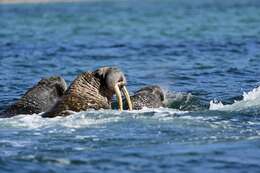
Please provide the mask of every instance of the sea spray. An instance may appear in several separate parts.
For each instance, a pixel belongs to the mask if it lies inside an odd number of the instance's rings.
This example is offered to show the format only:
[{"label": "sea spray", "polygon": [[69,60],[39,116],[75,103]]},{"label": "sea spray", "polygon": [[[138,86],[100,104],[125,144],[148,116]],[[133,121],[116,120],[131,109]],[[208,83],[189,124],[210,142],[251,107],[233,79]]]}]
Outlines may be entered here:
[{"label": "sea spray", "polygon": [[243,99],[239,101],[236,100],[235,99],[233,104],[228,104],[224,105],[221,101],[214,100],[210,101],[210,104],[209,109],[212,110],[230,111],[239,111],[251,108],[260,108],[260,85],[259,87],[255,88],[251,91],[247,92],[243,92]]}]

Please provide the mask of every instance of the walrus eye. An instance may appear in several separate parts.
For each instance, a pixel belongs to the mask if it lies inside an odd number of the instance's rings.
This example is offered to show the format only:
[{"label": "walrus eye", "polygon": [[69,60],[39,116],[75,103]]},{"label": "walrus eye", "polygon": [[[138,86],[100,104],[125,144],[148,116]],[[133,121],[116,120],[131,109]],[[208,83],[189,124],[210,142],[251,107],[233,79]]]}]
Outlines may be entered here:
[{"label": "walrus eye", "polygon": [[123,93],[126,98],[128,106],[130,111],[132,110],[132,103],[127,89],[125,85],[125,82],[121,81],[123,82],[117,82],[114,87],[114,89],[118,102],[119,111],[123,111],[123,107],[122,98],[121,92],[119,88],[122,88]]}]

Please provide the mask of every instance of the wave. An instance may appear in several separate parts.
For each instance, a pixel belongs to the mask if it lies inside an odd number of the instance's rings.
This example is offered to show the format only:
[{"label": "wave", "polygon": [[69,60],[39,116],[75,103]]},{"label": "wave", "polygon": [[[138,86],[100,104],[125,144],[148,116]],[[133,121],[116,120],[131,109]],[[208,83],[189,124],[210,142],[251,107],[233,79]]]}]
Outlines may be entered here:
[{"label": "wave", "polygon": [[116,110],[92,110],[75,113],[71,115],[66,117],[44,118],[40,116],[42,114],[24,115],[20,115],[10,118],[6,118],[0,119],[0,128],[17,129],[47,129],[57,131],[67,128],[71,130],[67,130],[69,132],[74,129],[81,128],[99,128],[106,125],[110,123],[116,123],[120,121],[125,121],[133,119],[146,119],[164,121],[172,120],[176,120],[176,117],[183,119],[191,119],[195,120],[198,119],[208,120],[206,119],[214,120],[220,118],[224,115],[222,111],[230,111],[226,113],[230,115],[230,112],[242,111],[244,112],[249,110],[250,114],[257,108],[256,112],[260,113],[260,86],[251,91],[243,93],[243,99],[239,101],[234,101],[234,103],[225,105],[221,102],[211,101],[210,102],[209,110],[201,106],[202,104],[198,103],[198,99],[190,94],[182,93],[172,93],[167,95],[167,101],[170,108],[143,108],[142,110],[126,111],[120,112]]},{"label": "wave", "polygon": [[241,101],[234,100],[234,103],[225,105],[220,101],[214,100],[210,101],[210,103],[209,110],[213,110],[228,111],[242,111],[251,109],[260,109],[260,86],[258,87],[253,89],[252,91],[246,92],[243,93],[243,97]]},{"label": "wave", "polygon": [[165,91],[164,90],[165,96],[165,103],[166,107],[174,109],[182,110],[183,111],[199,111],[206,110],[207,108],[207,107],[199,98],[195,96],[190,93],[177,92]]},{"label": "wave", "polygon": [[40,129],[53,128],[57,129],[62,128],[68,128],[72,129],[89,127],[93,128],[100,127],[109,123],[115,123],[119,121],[123,121],[129,119],[134,119],[151,118],[162,120],[166,120],[171,119],[178,115],[187,113],[187,111],[183,111],[167,108],[158,108],[154,109],[148,108],[143,108],[142,110],[126,111],[120,112],[116,110],[93,110],[76,113],[66,117],[44,118],[40,116],[42,113],[38,114],[28,115],[20,115],[10,118],[0,119],[0,128],[13,128]]}]

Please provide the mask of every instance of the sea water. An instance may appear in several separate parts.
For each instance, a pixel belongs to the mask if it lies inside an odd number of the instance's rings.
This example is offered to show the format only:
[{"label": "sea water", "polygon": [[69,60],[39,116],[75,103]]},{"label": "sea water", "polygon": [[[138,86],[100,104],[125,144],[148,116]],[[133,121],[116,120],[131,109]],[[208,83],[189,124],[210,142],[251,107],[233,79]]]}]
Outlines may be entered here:
[{"label": "sea water", "polygon": [[41,118],[38,114],[30,115],[21,115],[6,119],[0,119],[0,172],[110,172],[157,172],[260,172],[260,91],[258,87],[260,83],[260,2],[256,0],[240,0],[220,1],[206,0],[188,1],[166,0],[120,1],[106,0],[69,3],[23,4],[0,4],[0,111],[19,99],[27,90],[43,77],[58,75],[63,76],[68,84],[82,71],[91,71],[102,66],[116,66],[122,69],[127,77],[128,87],[131,93],[144,86],[154,84],[160,85],[166,92],[170,93],[168,108],[150,109],[145,108],[139,111],[127,111],[105,110],[80,112],[67,117]]}]

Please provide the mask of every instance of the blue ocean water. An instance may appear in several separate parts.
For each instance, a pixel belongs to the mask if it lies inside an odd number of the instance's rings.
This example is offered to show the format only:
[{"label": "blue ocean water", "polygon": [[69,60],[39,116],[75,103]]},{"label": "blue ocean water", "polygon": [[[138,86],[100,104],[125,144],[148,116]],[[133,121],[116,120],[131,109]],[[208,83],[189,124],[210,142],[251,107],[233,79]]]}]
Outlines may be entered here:
[{"label": "blue ocean water", "polygon": [[132,92],[145,85],[158,84],[167,91],[182,96],[182,92],[190,95],[198,101],[181,100],[179,105],[191,106],[191,109],[183,110],[175,104],[170,104],[170,108],[150,109],[130,112],[126,111],[120,113],[114,110],[86,111],[64,118],[43,119],[38,115],[22,115],[8,119],[0,119],[0,172],[146,172],[260,172],[260,90],[259,86],[260,66],[260,2],[256,0],[232,0],[226,1],[204,0],[191,1],[163,0],[124,1],[106,0],[102,1],[87,1],[71,3],[23,4],[0,4],[0,111],[16,100],[29,88],[43,77],[60,74],[69,84],[80,72],[93,70],[101,66],[116,66],[122,69],[127,77],[129,90]]}]

